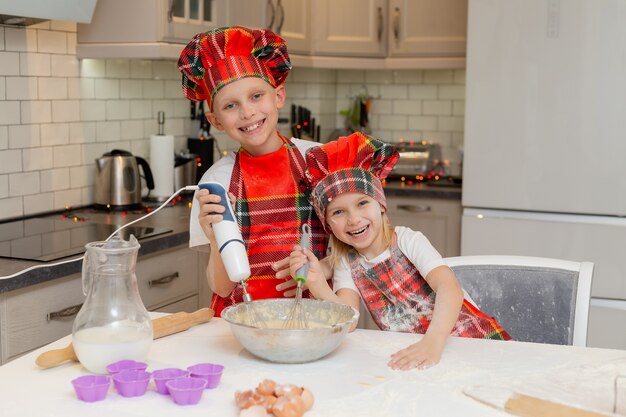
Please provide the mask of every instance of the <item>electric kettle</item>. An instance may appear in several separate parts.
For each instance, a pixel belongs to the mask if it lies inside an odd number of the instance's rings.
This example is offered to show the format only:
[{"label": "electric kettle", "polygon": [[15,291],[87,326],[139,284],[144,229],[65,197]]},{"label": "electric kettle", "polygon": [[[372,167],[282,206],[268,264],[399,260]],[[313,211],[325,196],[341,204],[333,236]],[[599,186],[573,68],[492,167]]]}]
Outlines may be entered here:
[{"label": "electric kettle", "polygon": [[96,166],[95,207],[109,209],[137,209],[142,207],[142,194],[141,177],[139,171],[140,165],[146,180],[146,185],[149,190],[154,189],[154,182],[151,169],[147,161],[143,158],[134,156],[128,151],[115,149],[95,160]]}]

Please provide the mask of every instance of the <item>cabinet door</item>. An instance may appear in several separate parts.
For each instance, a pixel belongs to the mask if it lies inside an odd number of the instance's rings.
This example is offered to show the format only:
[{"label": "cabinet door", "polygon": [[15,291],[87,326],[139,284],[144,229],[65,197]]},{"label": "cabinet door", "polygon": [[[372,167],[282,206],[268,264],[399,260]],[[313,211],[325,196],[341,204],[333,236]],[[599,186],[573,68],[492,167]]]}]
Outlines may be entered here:
[{"label": "cabinet door", "polygon": [[226,0],[170,0],[168,4],[168,9],[164,23],[163,40],[187,43],[195,35],[213,28],[226,25],[227,21],[227,7]]},{"label": "cabinet door", "polygon": [[467,0],[390,0],[389,7],[389,56],[455,57],[465,56],[466,46],[467,18]]},{"label": "cabinet door", "polygon": [[314,36],[312,49],[314,54],[371,57],[382,56],[386,54],[385,44],[387,39],[385,23],[387,14],[386,0],[316,0],[312,13],[311,19]]},{"label": "cabinet door", "polygon": [[391,197],[387,196],[389,218],[394,226],[405,226],[423,233],[440,253],[444,257],[456,256],[460,255],[461,205],[461,201],[457,200],[410,198],[406,197]]},{"label": "cabinet door", "polygon": [[310,0],[275,0],[275,17],[272,29],[283,38],[287,41],[288,52],[292,53],[305,54],[310,53],[311,35],[310,25],[311,19],[311,14],[316,9],[311,9],[311,5]]}]

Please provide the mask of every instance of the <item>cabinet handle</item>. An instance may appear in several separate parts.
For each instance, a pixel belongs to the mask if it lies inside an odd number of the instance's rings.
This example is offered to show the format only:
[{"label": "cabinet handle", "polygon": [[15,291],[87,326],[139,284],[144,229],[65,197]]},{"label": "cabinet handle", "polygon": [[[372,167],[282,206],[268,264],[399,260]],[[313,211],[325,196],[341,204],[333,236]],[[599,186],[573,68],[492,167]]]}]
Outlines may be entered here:
[{"label": "cabinet handle", "polygon": [[173,20],[173,15],[174,1],[176,0],[170,0],[169,3],[169,8],[167,17],[169,22],[172,22]]},{"label": "cabinet handle", "polygon": [[168,284],[175,280],[175,279],[179,278],[179,274],[180,273],[176,272],[175,273],[168,275],[158,279],[152,280],[151,279],[148,283],[149,287],[164,285]]},{"label": "cabinet handle", "polygon": [[276,34],[281,35],[283,25],[285,17],[285,15],[284,8],[282,4],[282,0],[277,0],[277,7],[280,11],[280,21],[278,24]]},{"label": "cabinet handle", "polygon": [[395,10],[394,19],[394,25],[393,29],[394,35],[395,40],[398,41],[399,40],[400,32],[400,8],[396,6]]},{"label": "cabinet handle", "polygon": [[83,303],[68,307],[58,311],[49,313],[46,316],[46,321],[48,322],[54,320],[62,320],[66,319],[71,318],[77,315],[81,308]]},{"label": "cabinet handle", "polygon": [[414,213],[419,213],[430,212],[431,210],[431,206],[423,205],[399,205],[396,207],[400,210],[409,212]]},{"label": "cabinet handle", "polygon": [[378,34],[377,32],[378,41],[380,42],[382,41],[383,29],[383,16],[382,7],[378,7]]},{"label": "cabinet handle", "polygon": [[273,0],[268,0],[266,8],[270,8],[269,9],[271,12],[271,18],[268,24],[267,25],[267,29],[272,30],[275,18],[275,14],[276,10],[273,3]]}]

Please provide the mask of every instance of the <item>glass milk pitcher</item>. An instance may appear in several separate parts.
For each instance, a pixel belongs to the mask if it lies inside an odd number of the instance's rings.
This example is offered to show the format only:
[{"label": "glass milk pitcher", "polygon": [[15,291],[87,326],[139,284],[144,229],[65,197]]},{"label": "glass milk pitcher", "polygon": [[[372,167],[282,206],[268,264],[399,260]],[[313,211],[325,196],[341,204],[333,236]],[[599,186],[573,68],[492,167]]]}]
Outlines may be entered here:
[{"label": "glass milk pitcher", "polygon": [[124,359],[145,360],[153,339],[153,331],[150,317],[139,295],[135,270],[138,251],[140,246],[133,234],[128,242],[116,236],[108,241],[87,243],[83,261],[82,272],[83,293],[87,296],[73,324],[72,340],[75,352],[82,365],[91,372],[104,374],[108,364]]}]

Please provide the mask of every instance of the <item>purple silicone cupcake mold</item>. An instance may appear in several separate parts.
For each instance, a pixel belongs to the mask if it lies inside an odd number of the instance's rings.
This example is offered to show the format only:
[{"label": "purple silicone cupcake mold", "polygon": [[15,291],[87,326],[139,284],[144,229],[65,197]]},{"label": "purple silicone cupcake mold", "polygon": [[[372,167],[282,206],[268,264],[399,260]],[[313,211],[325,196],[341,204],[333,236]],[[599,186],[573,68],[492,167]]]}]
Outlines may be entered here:
[{"label": "purple silicone cupcake mold", "polygon": [[124,370],[136,370],[145,371],[148,365],[145,363],[132,360],[120,360],[120,361],[110,364],[106,367],[107,372],[112,375],[120,372]]},{"label": "purple silicone cupcake mold", "polygon": [[192,377],[184,377],[167,381],[166,384],[168,390],[174,402],[179,405],[191,405],[196,404],[200,401],[203,392],[207,383],[207,379]]},{"label": "purple silicone cupcake mold", "polygon": [[94,402],[104,400],[108,392],[110,385],[110,377],[101,375],[86,375],[77,378],[71,381],[72,385],[73,385],[78,399],[87,402]]},{"label": "purple silicone cupcake mold", "polygon": [[174,379],[188,377],[189,375],[189,371],[184,370],[176,368],[164,368],[166,369],[155,370],[152,374],[158,393],[166,395],[170,393],[167,387],[166,382]]},{"label": "purple silicone cupcake mold", "polygon": [[135,397],[144,395],[149,384],[151,375],[149,372],[138,370],[124,370],[117,373],[112,376],[116,389],[121,396],[128,397]]},{"label": "purple silicone cupcake mold", "polygon": [[190,366],[186,369],[190,372],[190,377],[204,378],[207,382],[206,388],[211,389],[216,388],[219,384],[224,368],[224,366],[219,364],[207,363],[202,363]]}]

